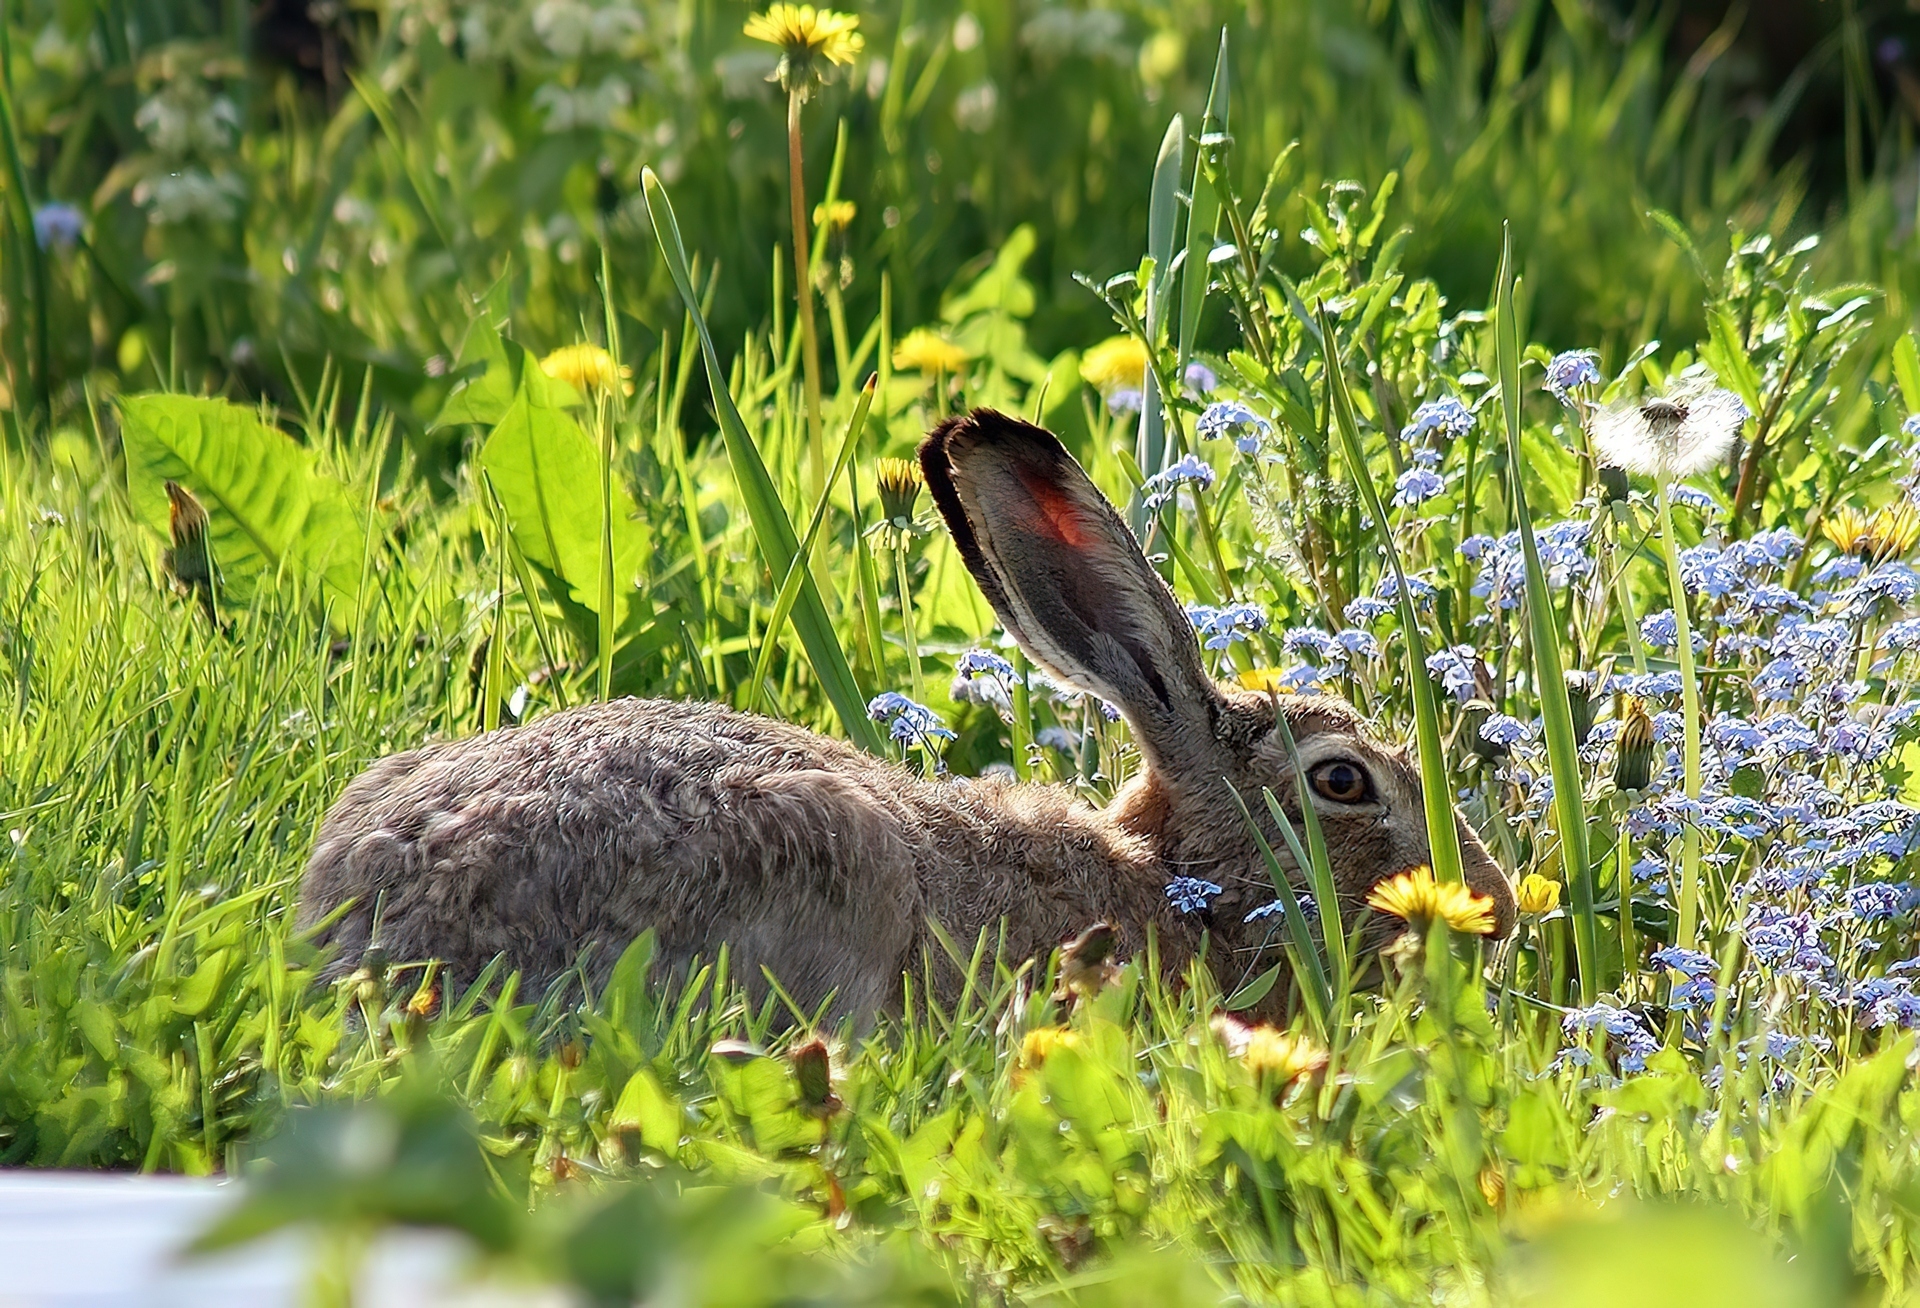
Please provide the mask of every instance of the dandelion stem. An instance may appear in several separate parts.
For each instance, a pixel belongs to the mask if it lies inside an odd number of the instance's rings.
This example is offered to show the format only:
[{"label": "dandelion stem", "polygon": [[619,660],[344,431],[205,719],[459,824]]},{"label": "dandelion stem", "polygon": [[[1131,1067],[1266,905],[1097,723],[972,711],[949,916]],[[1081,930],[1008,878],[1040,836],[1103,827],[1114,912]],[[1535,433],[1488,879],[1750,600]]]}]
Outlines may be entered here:
[{"label": "dandelion stem", "polygon": [[917,644],[907,553],[907,538],[903,533],[893,548],[897,588],[904,642],[908,657],[912,695],[915,702],[924,703],[926,699],[923,672]]},{"label": "dandelion stem", "polygon": [[[1701,792],[1701,710],[1685,588],[1673,526],[1669,488],[1663,479],[1656,481],[1656,498],[1677,634],[1677,655],[1683,695],[1683,744],[1684,794],[1689,801],[1697,801]],[[1695,948],[1700,911],[1699,897],[1700,831],[1690,816],[1683,830],[1682,869],[1675,943],[1684,948]]]},{"label": "dandelion stem", "polygon": [[809,498],[817,498],[825,485],[826,469],[818,340],[811,279],[801,126],[803,96],[797,87],[789,92],[787,127],[790,180],[790,202],[797,303],[802,337],[802,357],[808,436]]}]

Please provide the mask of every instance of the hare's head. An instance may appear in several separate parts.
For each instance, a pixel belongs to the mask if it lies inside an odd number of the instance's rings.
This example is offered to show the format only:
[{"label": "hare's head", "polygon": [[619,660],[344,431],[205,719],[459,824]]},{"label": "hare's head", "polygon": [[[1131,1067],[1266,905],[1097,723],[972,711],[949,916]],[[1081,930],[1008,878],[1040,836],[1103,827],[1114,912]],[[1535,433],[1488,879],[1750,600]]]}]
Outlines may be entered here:
[{"label": "hare's head", "polygon": [[[1279,926],[1276,918],[1246,918],[1274,898],[1266,863],[1226,787],[1244,796],[1283,862],[1291,861],[1265,810],[1262,788],[1271,789],[1301,831],[1298,775],[1303,775],[1343,900],[1355,910],[1373,884],[1430,860],[1420,777],[1405,751],[1371,739],[1356,713],[1343,702],[1316,696],[1272,696],[1220,685],[1204,672],[1193,626],[1120,517],[1057,439],[1041,428],[986,409],[940,424],[919,451],[927,483],[965,562],[1009,634],[1055,678],[1112,702],[1127,718],[1147,766],[1114,801],[1115,819],[1159,843],[1170,876],[1191,876],[1223,887],[1204,912],[1224,974]],[[1493,899],[1498,933],[1509,931],[1514,914],[1513,890],[1466,823],[1455,815],[1469,887]]]}]

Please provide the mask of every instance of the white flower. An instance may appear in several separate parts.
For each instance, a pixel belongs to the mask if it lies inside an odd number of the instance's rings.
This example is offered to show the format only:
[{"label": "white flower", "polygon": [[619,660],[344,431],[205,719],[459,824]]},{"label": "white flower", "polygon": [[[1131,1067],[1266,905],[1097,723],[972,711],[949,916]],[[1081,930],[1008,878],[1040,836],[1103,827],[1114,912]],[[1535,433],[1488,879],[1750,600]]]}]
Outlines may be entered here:
[{"label": "white flower", "polygon": [[1664,396],[1648,398],[1636,404],[1618,405],[1597,411],[1592,418],[1592,437],[1596,451],[1603,463],[1673,482],[1710,469],[1722,461],[1732,449],[1750,412],[1739,397],[1702,379],[1686,379],[1669,388]]}]

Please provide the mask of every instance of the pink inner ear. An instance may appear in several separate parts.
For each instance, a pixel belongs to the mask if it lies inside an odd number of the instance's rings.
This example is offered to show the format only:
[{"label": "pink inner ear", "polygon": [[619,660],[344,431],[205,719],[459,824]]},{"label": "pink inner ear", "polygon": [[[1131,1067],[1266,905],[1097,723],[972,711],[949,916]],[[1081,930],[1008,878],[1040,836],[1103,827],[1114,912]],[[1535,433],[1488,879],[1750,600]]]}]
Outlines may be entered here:
[{"label": "pink inner ear", "polygon": [[1026,526],[1037,534],[1045,536],[1075,549],[1086,549],[1094,543],[1094,535],[1087,529],[1082,508],[1062,489],[1039,474],[1022,469],[1016,474],[1032,498],[1035,513],[1027,516]]}]

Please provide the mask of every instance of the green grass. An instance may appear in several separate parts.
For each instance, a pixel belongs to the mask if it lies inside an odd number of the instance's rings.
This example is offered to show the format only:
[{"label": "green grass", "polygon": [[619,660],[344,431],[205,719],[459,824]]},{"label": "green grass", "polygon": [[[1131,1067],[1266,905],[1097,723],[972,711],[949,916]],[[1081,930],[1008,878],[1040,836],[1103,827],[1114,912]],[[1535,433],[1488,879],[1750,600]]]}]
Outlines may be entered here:
[{"label": "green grass", "polygon": [[[591,86],[619,60],[523,42],[455,57],[420,11],[395,9],[366,48],[361,89],[325,115],[262,73],[184,73],[146,49],[139,93],[248,90],[244,130],[203,165],[248,181],[227,226],[147,227],[129,191],[102,195],[81,248],[22,261],[18,214],[0,270],[58,284],[5,324],[12,420],[0,484],[0,1164],[209,1172],[274,1158],[229,1239],[303,1219],[330,1231],[323,1292],[382,1223],[429,1222],[467,1231],[505,1277],[540,1277],[618,1303],[677,1279],[701,1302],[1271,1302],[1909,1302],[1920,1178],[1913,1036],[1855,995],[1898,992],[1914,919],[1846,908],[1913,876],[1897,815],[1848,836],[1844,816],[1920,796],[1898,557],[1876,565],[1892,599],[1851,591],[1818,527],[1841,507],[1900,501],[1920,366],[1903,305],[1912,259],[1878,240],[1892,192],[1866,174],[1825,246],[1793,248],[1795,180],[1716,100],[1717,77],[1662,69],[1657,24],[1619,46],[1572,7],[1522,6],[1498,40],[1415,7],[1294,6],[1228,27],[1232,77],[1216,78],[1209,15],[1127,19],[1128,58],[1043,55],[1012,5],[922,20],[914,41],[868,17],[870,61],[806,107],[809,177],[859,204],[852,229],[821,232],[825,450],[848,461],[819,493],[784,234],[784,144],[772,92],[713,71],[745,12],[699,2],[651,15],[646,41],[680,51],[604,133],[541,131],[537,88]],[[749,706],[967,776],[996,763],[1102,800],[1139,764],[1123,726],[1036,681],[1011,687],[1009,713],[942,695],[959,652],[991,640],[993,620],[944,536],[922,521],[882,524],[875,460],[905,455],[938,414],[976,402],[1043,417],[1142,526],[1183,601],[1261,604],[1269,623],[1207,657],[1215,672],[1316,679],[1419,747],[1432,795],[1454,794],[1504,867],[1561,883],[1567,909],[1528,915],[1511,945],[1412,938],[1386,960],[1348,959],[1296,903],[1282,917],[1314,991],[1293,1009],[1330,1064],[1295,1081],[1261,1069],[1209,1021],[1224,1001],[1203,975],[1162,980],[1146,955],[1094,999],[1056,1001],[1054,961],[975,957],[968,997],[946,1012],[912,982],[901,1018],[830,1032],[830,1106],[791,1015],[732,986],[724,955],[678,989],[648,984],[639,944],[602,993],[521,994],[513,977],[442,995],[413,959],[321,986],[316,953],[290,930],[294,887],[325,806],[366,762],[423,741],[495,729],[611,691]],[[1718,986],[1691,1011],[1652,949],[1675,940],[1676,906],[1633,861],[1676,873],[1683,838],[1646,794],[1624,793],[1611,737],[1628,704],[1540,685],[1559,670],[1675,672],[1639,624],[1672,603],[1655,495],[1604,499],[1580,414],[1540,389],[1541,366],[1567,345],[1597,347],[1604,376],[1578,402],[1632,398],[1702,361],[1752,409],[1745,452],[1693,482],[1713,508],[1671,506],[1676,546],[1738,545],[1782,527],[1805,547],[1767,576],[1836,627],[1808,685],[1860,675],[1819,728],[1886,729],[1874,753],[1758,752],[1709,787],[1767,810],[1763,831],[1702,817],[1698,931]],[[123,84],[24,68],[15,22],[10,103],[36,153],[32,201],[99,186],[105,124],[133,128]],[[1782,634],[1748,582],[1693,594],[1702,730],[1815,709],[1766,695]],[[1118,327],[1145,335],[1161,397],[1149,440],[1079,373],[1083,356]],[[1181,368],[1197,358],[1271,426],[1252,452],[1201,439]],[[887,746],[859,706],[922,669],[953,742]],[[216,592],[178,594],[165,479],[208,506]],[[633,384],[581,392],[539,369],[549,348],[610,337]],[[1814,920],[1831,975],[1767,953],[1765,911]],[[923,325],[968,354],[940,393],[892,347]],[[1139,488],[1185,451],[1215,476],[1150,513]],[[1477,418],[1448,440],[1401,436],[1421,403],[1451,394]],[[1459,545],[1516,531],[1509,607]],[[1570,1034],[1562,1018],[1598,997],[1632,1014],[1633,1035]],[[1390,492],[1424,446],[1448,482],[1417,509]],[[1336,659],[1287,632],[1366,627],[1380,650]],[[1482,660],[1464,701],[1421,667],[1461,644]],[[1366,622],[1344,614],[1396,576],[1433,588]],[[1584,524],[1590,572],[1554,579],[1566,523]],[[1792,886],[1793,868],[1875,835],[1890,839]],[[1496,712],[1545,728],[1507,747],[1479,735]],[[684,251],[654,236],[670,194]],[[1175,185],[1218,223],[1191,233]],[[1313,828],[1273,847],[1311,865]]]}]

